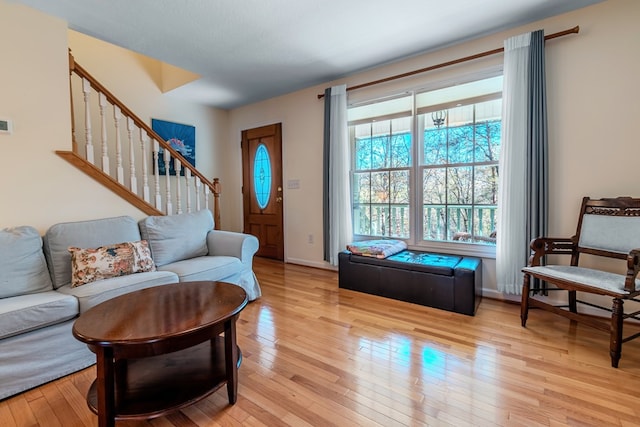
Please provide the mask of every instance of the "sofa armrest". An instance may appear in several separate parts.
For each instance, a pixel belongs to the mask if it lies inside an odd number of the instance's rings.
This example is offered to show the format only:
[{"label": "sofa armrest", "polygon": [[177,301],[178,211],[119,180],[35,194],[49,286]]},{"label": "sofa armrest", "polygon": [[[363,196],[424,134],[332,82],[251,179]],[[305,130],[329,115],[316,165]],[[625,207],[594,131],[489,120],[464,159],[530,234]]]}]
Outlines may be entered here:
[{"label": "sofa armrest", "polygon": [[257,251],[259,246],[258,239],[253,235],[236,232],[212,230],[207,235],[208,256],[232,256],[240,259],[243,264],[247,263],[251,265],[253,256]]}]

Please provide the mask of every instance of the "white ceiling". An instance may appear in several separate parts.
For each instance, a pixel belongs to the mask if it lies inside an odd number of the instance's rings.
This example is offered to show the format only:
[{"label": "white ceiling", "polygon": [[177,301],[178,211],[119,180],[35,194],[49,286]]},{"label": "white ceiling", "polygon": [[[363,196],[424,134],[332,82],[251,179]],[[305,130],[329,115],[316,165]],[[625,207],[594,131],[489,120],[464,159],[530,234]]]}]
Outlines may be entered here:
[{"label": "white ceiling", "polygon": [[66,20],[71,29],[151,57],[201,75],[201,79],[174,90],[176,95],[220,108],[229,109],[329,81],[376,66],[552,16],[592,4],[603,0],[272,0],[25,0],[12,0]]}]

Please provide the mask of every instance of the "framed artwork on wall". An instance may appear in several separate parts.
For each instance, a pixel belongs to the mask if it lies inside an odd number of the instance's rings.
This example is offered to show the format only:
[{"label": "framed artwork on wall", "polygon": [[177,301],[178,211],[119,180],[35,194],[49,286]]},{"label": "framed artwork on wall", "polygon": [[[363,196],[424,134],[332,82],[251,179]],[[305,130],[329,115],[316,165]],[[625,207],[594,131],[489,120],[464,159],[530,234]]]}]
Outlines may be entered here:
[{"label": "framed artwork on wall", "polygon": [[[152,130],[170,144],[170,146],[181,154],[192,166],[196,167],[195,146],[195,126],[171,122],[152,118]],[[160,146],[157,165],[153,165],[158,168],[160,176],[166,174],[165,170],[164,151]],[[169,175],[175,175],[176,173],[172,155],[169,167]],[[184,176],[184,168],[182,168],[181,175]]]}]

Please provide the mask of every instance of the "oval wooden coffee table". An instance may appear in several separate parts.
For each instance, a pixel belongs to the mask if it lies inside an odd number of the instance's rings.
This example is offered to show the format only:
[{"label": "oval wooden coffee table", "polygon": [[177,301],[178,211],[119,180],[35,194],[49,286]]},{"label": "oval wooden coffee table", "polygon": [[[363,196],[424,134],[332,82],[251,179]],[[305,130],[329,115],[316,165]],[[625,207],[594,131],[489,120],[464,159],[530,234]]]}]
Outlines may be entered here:
[{"label": "oval wooden coffee table", "polygon": [[97,356],[97,377],[87,393],[88,406],[98,415],[99,426],[113,426],[116,420],[154,418],[182,408],[200,400],[226,384],[230,404],[234,404],[237,398],[238,368],[241,362],[241,353],[236,343],[236,321],[247,302],[247,295],[241,287],[223,282],[202,281],[179,283],[148,288],[119,296],[92,307],[76,320],[73,327],[73,335],[88,346]]}]

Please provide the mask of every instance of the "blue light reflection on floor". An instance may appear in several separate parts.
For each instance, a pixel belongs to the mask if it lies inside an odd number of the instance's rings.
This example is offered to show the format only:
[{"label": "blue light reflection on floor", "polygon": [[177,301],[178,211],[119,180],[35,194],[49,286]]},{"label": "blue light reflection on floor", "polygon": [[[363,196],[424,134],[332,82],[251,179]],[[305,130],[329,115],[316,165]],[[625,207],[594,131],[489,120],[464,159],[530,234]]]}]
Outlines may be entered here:
[{"label": "blue light reflection on floor", "polygon": [[429,375],[437,375],[445,370],[447,362],[447,354],[425,343],[420,343],[420,345],[413,340],[404,336],[398,335],[393,335],[385,339],[373,339],[361,337],[359,340],[360,351],[369,355],[370,360],[377,363],[391,364],[397,368],[408,368],[412,366],[412,361],[419,357],[421,361],[420,365],[425,373],[429,372]]},{"label": "blue light reflection on floor", "polygon": [[437,371],[439,372],[445,369],[446,360],[445,354],[441,351],[437,350],[432,347],[423,347],[421,356],[422,358],[422,366],[430,371]]}]

